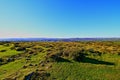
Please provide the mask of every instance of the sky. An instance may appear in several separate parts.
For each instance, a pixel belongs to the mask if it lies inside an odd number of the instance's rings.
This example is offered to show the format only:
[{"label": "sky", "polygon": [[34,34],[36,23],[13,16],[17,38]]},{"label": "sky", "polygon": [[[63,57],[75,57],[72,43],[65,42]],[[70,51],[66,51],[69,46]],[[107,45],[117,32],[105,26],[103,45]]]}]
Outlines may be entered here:
[{"label": "sky", "polygon": [[0,38],[31,38],[35,37],[44,38],[69,38],[98,37],[120,37],[120,0],[0,0]]}]

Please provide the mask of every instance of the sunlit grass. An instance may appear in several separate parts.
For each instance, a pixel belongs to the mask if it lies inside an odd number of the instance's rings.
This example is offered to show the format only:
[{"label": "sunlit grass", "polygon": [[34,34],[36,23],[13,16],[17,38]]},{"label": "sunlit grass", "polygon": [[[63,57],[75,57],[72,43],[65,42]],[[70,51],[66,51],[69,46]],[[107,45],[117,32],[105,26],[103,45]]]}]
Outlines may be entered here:
[{"label": "sunlit grass", "polygon": [[20,59],[22,60],[17,60],[13,62],[0,66],[0,79],[4,78],[10,75],[11,74],[15,73],[15,72],[20,70],[25,63],[25,59]]},{"label": "sunlit grass", "polygon": [[7,57],[15,55],[22,53],[23,52],[19,52],[15,50],[11,50],[9,45],[8,47],[2,46],[0,44],[0,51],[3,50],[7,50],[4,52],[0,52],[0,58],[4,57],[8,56]]},{"label": "sunlit grass", "polygon": [[[118,54],[120,49],[119,48],[118,44],[120,43],[118,42],[117,42],[113,44],[105,42],[97,42],[93,44],[94,43],[89,43],[83,42],[85,43],[79,42],[50,42],[44,43],[46,42],[41,43],[37,42],[37,43],[28,42],[24,42],[22,43],[18,43],[20,44],[19,47],[23,47],[28,46],[25,50],[21,51],[17,51],[16,49],[11,49],[11,48],[13,45],[6,46],[2,45],[0,45],[0,51],[1,64],[2,62],[2,58],[4,63],[6,61],[6,63],[0,65],[0,80],[4,79],[5,78],[12,78],[17,77],[17,80],[23,80],[25,76],[37,70],[44,70],[49,73],[50,73],[50,76],[48,80],[54,80],[52,79],[59,80],[120,80],[120,72],[119,74],[120,68],[120,55]],[[83,61],[78,62],[72,59],[75,55],[73,54],[77,54],[76,51],[83,49],[87,51],[91,55],[86,55]],[[49,57],[53,54],[61,55],[62,49],[63,48],[64,53],[66,49],[67,57],[63,52],[62,56],[59,56],[63,59],[59,59],[62,61],[51,61],[53,60]],[[92,53],[91,51],[91,54],[89,49],[93,49],[93,51],[98,51],[102,54],[100,56],[98,55],[92,55],[96,53]],[[108,50],[103,48],[109,48],[108,52],[106,53],[104,53],[102,52]],[[14,60],[9,62],[10,61],[7,61],[10,58],[14,58]],[[41,62],[45,63],[44,64],[44,66],[41,66]],[[29,51],[33,51],[33,53],[29,53]],[[114,44],[114,50],[110,47],[113,47]],[[38,50],[42,48],[43,50],[40,51]],[[1,50],[6,50],[2,52]],[[112,52],[117,52],[115,53],[110,53]],[[17,55],[20,54],[22,55]],[[50,62],[48,61],[51,60]],[[27,51],[28,49],[28,53]]]},{"label": "sunlit grass", "polygon": [[108,55],[104,55],[101,60],[105,61],[114,62],[115,64],[116,65],[111,65],[95,64],[91,63],[87,62],[89,63],[75,62],[74,61],[71,63],[65,62],[57,63],[53,64],[52,70],[51,68],[49,71],[51,74],[51,79],[56,78],[56,80],[119,80],[120,78],[120,72],[119,74],[120,68],[120,61],[119,63],[120,56],[116,56],[116,55],[111,56],[107,54]]}]

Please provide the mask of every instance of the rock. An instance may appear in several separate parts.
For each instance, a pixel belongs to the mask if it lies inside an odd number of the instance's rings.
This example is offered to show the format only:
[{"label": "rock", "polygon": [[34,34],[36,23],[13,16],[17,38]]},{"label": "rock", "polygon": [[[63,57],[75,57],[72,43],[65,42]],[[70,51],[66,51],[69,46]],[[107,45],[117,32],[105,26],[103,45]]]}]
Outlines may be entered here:
[{"label": "rock", "polygon": [[11,62],[14,61],[14,58],[9,58],[8,57],[7,62]]},{"label": "rock", "polygon": [[24,80],[48,80],[48,78],[50,75],[51,74],[44,71],[36,71],[34,72],[33,72],[29,74],[26,76],[25,76]]}]

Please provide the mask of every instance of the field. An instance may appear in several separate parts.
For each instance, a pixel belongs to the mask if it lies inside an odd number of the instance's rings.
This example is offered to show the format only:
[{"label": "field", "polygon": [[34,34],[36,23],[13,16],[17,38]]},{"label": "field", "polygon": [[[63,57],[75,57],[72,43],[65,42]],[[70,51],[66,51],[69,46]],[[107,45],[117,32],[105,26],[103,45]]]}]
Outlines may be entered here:
[{"label": "field", "polygon": [[87,41],[85,42],[0,42],[0,80],[120,80],[120,41]]}]

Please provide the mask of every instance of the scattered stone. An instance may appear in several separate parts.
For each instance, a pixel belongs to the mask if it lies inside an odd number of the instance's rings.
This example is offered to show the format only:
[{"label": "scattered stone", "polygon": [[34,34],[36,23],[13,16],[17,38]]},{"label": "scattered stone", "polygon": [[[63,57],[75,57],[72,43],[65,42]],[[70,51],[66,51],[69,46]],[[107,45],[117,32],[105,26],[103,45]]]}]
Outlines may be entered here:
[{"label": "scattered stone", "polygon": [[14,58],[9,58],[8,57],[7,62],[11,62],[14,61]]},{"label": "scattered stone", "polygon": [[29,74],[26,76],[25,76],[24,80],[48,80],[48,77],[50,77],[50,73],[48,73],[44,71],[37,71],[33,72]]}]

